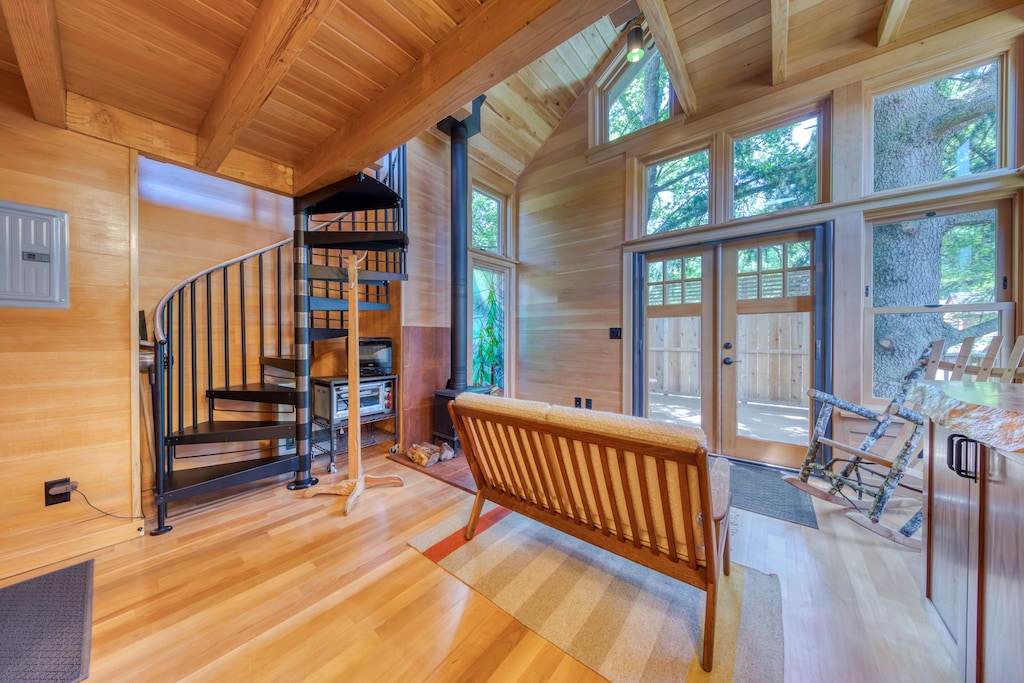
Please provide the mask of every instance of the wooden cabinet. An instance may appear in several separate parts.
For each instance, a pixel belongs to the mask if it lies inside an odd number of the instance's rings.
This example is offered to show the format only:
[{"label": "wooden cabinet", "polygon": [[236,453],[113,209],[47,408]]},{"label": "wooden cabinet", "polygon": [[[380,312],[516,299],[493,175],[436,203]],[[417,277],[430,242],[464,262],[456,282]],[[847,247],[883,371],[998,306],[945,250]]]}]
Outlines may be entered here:
[{"label": "wooden cabinet", "polygon": [[925,572],[924,599],[934,615],[936,624],[953,652],[964,681],[1019,681],[1024,674],[1024,630],[1019,625],[1024,613],[1024,526],[1024,454],[1003,452],[954,433],[932,421],[929,430],[929,456],[926,481],[925,528],[923,556]]},{"label": "wooden cabinet", "polygon": [[996,450],[989,450],[984,492],[984,542],[981,549],[979,572],[980,585],[979,608],[979,653],[983,664],[984,680],[994,682],[1024,680],[1024,629],[1021,625],[1024,614],[1024,454],[1005,454]]}]

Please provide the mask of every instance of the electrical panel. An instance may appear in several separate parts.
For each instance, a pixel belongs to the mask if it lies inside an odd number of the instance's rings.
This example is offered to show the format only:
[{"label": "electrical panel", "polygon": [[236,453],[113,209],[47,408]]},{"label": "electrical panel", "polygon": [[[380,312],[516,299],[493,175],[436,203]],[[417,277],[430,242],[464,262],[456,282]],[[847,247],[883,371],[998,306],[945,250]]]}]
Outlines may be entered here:
[{"label": "electrical panel", "polygon": [[0,306],[7,307],[69,309],[69,233],[68,212],[0,201]]}]

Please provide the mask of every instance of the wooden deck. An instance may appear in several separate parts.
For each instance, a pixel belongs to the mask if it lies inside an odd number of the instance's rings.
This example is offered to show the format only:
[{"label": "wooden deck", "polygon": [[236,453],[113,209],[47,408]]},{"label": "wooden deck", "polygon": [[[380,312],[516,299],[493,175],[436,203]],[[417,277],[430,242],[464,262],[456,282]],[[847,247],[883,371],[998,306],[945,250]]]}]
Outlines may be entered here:
[{"label": "wooden deck", "polygon": [[[772,441],[779,441],[805,446],[809,439],[808,409],[806,405],[802,406],[779,405],[765,402],[740,402],[737,409],[738,432],[741,436]],[[700,427],[699,397],[651,392],[649,396],[649,417],[656,420]]]}]

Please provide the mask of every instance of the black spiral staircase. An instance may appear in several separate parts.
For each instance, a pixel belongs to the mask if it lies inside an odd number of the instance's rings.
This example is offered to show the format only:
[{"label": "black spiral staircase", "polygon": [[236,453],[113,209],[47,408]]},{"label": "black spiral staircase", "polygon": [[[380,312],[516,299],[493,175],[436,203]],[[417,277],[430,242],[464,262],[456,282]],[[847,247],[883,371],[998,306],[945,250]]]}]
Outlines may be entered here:
[{"label": "black spiral staircase", "polygon": [[153,536],[168,532],[168,503],[227,490],[287,473],[295,473],[289,488],[302,489],[318,483],[311,473],[313,432],[310,399],[310,370],[316,342],[347,336],[348,278],[344,260],[350,254],[368,253],[358,277],[359,310],[387,310],[390,306],[391,283],[405,279],[405,253],[408,243],[405,218],[405,147],[388,154],[375,178],[361,173],[294,200],[295,229],[293,238],[209,269],[178,285],[164,296],[155,312],[154,426],[156,443],[154,500],[159,514]]}]

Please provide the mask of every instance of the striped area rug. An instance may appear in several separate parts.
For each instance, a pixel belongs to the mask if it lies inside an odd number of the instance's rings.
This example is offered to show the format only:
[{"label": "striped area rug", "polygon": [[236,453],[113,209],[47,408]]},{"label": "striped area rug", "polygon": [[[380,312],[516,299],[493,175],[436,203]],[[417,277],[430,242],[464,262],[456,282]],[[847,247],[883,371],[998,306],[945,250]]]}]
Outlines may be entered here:
[{"label": "striped area rug", "polygon": [[720,585],[713,672],[703,672],[699,659],[700,632],[704,609],[704,592],[491,504],[486,504],[473,541],[466,542],[463,535],[470,505],[443,523],[413,538],[409,544],[515,617],[520,622],[606,678],[615,682],[737,681],[767,683],[783,680],[783,642],[779,578],[733,563],[730,575]]}]

